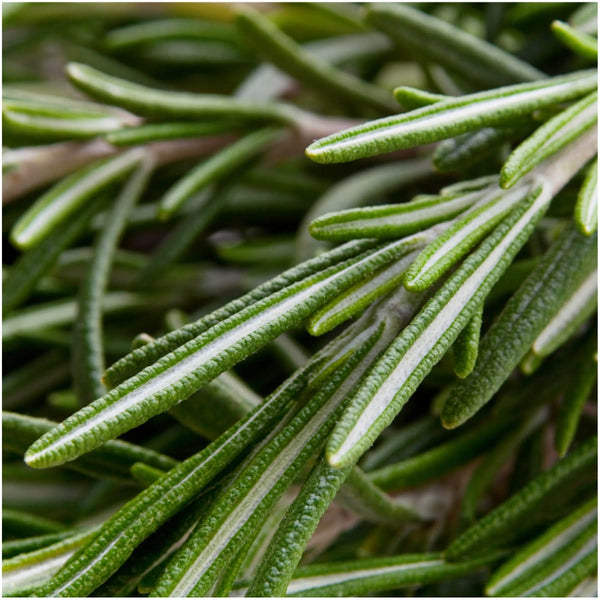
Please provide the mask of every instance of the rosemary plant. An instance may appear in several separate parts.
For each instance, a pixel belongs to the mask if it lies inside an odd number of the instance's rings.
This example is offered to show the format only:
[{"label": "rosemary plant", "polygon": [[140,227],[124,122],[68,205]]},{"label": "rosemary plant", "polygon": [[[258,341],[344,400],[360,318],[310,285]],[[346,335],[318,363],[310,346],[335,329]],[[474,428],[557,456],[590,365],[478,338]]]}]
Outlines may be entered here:
[{"label": "rosemary plant", "polygon": [[6,596],[424,596],[592,596],[596,585],[597,513],[596,483],[597,277],[597,20],[595,4],[202,4],[9,3],[3,6],[4,379],[3,446],[3,589]]}]

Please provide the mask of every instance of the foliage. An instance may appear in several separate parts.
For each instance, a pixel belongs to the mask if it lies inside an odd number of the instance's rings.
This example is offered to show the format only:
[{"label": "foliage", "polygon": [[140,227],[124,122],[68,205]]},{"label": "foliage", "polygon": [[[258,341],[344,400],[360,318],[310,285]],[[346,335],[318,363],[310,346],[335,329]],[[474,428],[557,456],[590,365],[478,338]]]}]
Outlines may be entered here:
[{"label": "foliage", "polygon": [[471,596],[588,596],[595,583],[597,522],[595,410],[591,402],[597,380],[597,73],[596,6],[556,4],[245,4],[15,3],[3,5],[4,239],[3,590],[13,596]]}]

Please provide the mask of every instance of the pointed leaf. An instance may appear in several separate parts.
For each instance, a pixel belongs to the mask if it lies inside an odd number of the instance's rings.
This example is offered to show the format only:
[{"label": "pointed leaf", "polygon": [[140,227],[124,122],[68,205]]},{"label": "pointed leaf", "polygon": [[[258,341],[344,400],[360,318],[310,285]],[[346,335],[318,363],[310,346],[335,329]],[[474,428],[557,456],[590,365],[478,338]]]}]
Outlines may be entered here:
[{"label": "pointed leaf", "polygon": [[450,70],[483,87],[491,87],[544,78],[545,74],[525,62],[494,45],[482,40],[447,22],[404,4],[369,4],[368,21],[389,35],[397,43],[425,61],[446,67]]},{"label": "pointed leaf", "polygon": [[250,134],[230,145],[188,172],[170,188],[161,200],[158,215],[161,220],[166,220],[172,217],[192,195],[204,187],[216,181],[220,180],[245,163],[249,161],[267,149],[281,134],[281,130],[276,128],[266,128]]},{"label": "pointed leaf", "polygon": [[282,103],[251,102],[214,94],[199,94],[167,91],[151,88],[104,73],[92,67],[78,63],[69,63],[66,68],[67,74],[73,84],[92,96],[110,104],[124,107],[143,115],[181,119],[195,119],[222,116],[230,119],[239,118],[250,120],[260,120],[289,122],[295,118],[297,109]]},{"label": "pointed leaf", "polygon": [[486,555],[460,563],[447,563],[439,552],[429,554],[410,554],[381,558],[366,558],[348,562],[341,561],[311,565],[297,570],[287,589],[287,596],[312,597],[322,596],[327,597],[340,596],[340,597],[373,595],[379,592],[391,591],[399,588],[425,584],[456,577],[479,570],[498,558],[498,554]]},{"label": "pointed leaf", "polygon": [[593,127],[597,120],[597,92],[594,92],[547,121],[513,151],[502,168],[500,176],[500,183],[503,188],[510,188],[527,173],[544,160],[565,146],[587,129]]},{"label": "pointed leaf", "polygon": [[512,193],[500,192],[493,183],[483,194],[475,205],[462,216],[456,219],[447,230],[443,232],[422,251],[410,267],[404,278],[404,286],[411,291],[423,291],[435,282],[465,255],[469,251],[520,203],[527,195],[529,187],[522,187]]},{"label": "pointed leaf", "polygon": [[584,181],[579,193],[575,209],[575,221],[580,231],[585,235],[591,235],[596,231],[598,222],[598,164],[596,158],[588,168]]},{"label": "pointed leaf", "polygon": [[394,242],[335,266],[290,286],[236,313],[167,355],[67,419],[55,429],[33,444],[26,454],[26,463],[41,469],[71,460],[179,403],[217,376],[291,327],[300,323],[326,301],[334,291],[339,292],[364,277],[365,273],[384,266],[404,253],[401,243]]},{"label": "pointed leaf", "polygon": [[332,241],[344,241],[356,238],[369,238],[386,239],[404,236],[449,219],[459,214],[471,206],[481,198],[481,193],[477,191],[472,193],[443,196],[417,196],[411,202],[345,210],[324,215],[311,223],[309,228],[312,236],[318,239]]},{"label": "pointed leaf", "polygon": [[447,559],[452,561],[461,560],[484,548],[488,549],[502,542],[502,536],[515,533],[514,526],[540,507],[542,501],[554,493],[560,493],[561,488],[587,469],[595,469],[597,457],[597,438],[593,436],[587,440],[563,459],[537,477],[508,499],[486,515],[452,542],[446,552]]},{"label": "pointed leaf", "polygon": [[44,590],[47,595],[85,596],[94,590],[124,563],[137,546],[200,493],[208,483],[247,447],[276,422],[290,402],[300,391],[304,385],[305,373],[301,373],[288,381],[272,394],[256,409],[204,449],[169,471],[123,507],[100,528],[99,535],[57,573]]},{"label": "pointed leaf", "polygon": [[132,208],[145,190],[153,168],[151,161],[147,158],[140,168],[131,176],[118,195],[95,244],[94,254],[80,288],[77,315],[75,323],[72,356],[73,381],[80,405],[88,404],[106,392],[101,380],[104,369],[104,354],[102,324],[102,302],[107,286],[113,255]]},{"label": "pointed leaf", "polygon": [[493,395],[526,353],[537,336],[562,304],[596,264],[596,238],[585,238],[572,226],[568,226],[544,257],[505,306],[501,314],[492,325],[484,337],[479,347],[479,357],[474,369],[467,379],[456,384],[443,409],[442,420],[445,427],[453,428],[463,423],[479,410]]},{"label": "pointed leaf", "polygon": [[477,309],[491,288],[528,238],[535,225],[547,209],[549,197],[539,188],[509,215],[448,280],[397,338],[370,373],[362,389],[358,391],[332,434],[327,447],[328,459],[333,466],[342,466],[359,457],[398,413],[430,370],[442,357]]},{"label": "pointed leaf", "polygon": [[544,533],[529,543],[506,562],[491,576],[486,586],[486,593],[490,596],[531,596],[536,589],[557,578],[557,571],[571,560],[571,556],[580,550],[576,541],[579,536],[589,530],[588,534],[583,539],[584,543],[595,535],[597,516],[597,498],[593,498],[551,527]]},{"label": "pointed leaf", "polygon": [[177,348],[188,342],[217,324],[249,306],[279,291],[312,275],[325,270],[342,261],[349,259],[375,246],[375,242],[371,240],[349,243],[291,268],[269,281],[257,287],[245,295],[226,304],[222,307],[197,321],[172,332],[134,351],[112,365],[105,374],[104,381],[110,387],[114,387]]},{"label": "pointed leaf", "polygon": [[584,71],[567,76],[551,78],[538,82],[517,85],[445,100],[401,115],[384,118],[334,134],[316,141],[307,148],[306,153],[311,160],[322,163],[344,162],[425,144],[455,136],[489,126],[499,126],[529,114],[539,108],[574,99],[593,92],[597,85],[595,73]]},{"label": "pointed leaf", "polygon": [[38,243],[45,237],[57,226],[73,215],[91,196],[124,176],[143,160],[146,153],[144,149],[134,148],[122,154],[96,162],[63,179],[40,198],[21,217],[12,229],[11,234],[11,240],[18,248],[28,248]]},{"label": "pointed leaf", "polygon": [[457,376],[464,379],[471,373],[477,360],[483,313],[483,303],[473,315],[465,327],[458,336],[452,348],[454,361],[454,371]]},{"label": "pointed leaf", "polygon": [[595,37],[577,29],[566,23],[557,20],[552,23],[551,28],[556,37],[567,47],[577,54],[585,58],[595,61],[598,56],[598,41]]}]

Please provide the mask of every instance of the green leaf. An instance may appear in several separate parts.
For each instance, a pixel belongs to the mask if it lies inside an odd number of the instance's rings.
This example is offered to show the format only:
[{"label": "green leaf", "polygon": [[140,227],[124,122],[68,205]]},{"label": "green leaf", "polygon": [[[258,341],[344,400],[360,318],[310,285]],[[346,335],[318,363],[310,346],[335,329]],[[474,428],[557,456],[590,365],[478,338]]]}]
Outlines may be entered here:
[{"label": "green leaf", "polygon": [[2,556],[4,560],[22,554],[27,553],[44,548],[54,543],[65,539],[74,535],[75,530],[69,529],[64,531],[22,538],[5,542],[2,543]]},{"label": "green leaf", "polygon": [[530,348],[532,343],[566,299],[570,296],[589,272],[596,267],[596,238],[585,238],[572,226],[568,226],[505,306],[501,314],[492,325],[480,343],[478,361],[468,378],[456,384],[443,409],[442,420],[444,426],[450,428],[457,427],[475,414],[493,395]]},{"label": "green leaf", "polygon": [[3,593],[15,595],[31,595],[53,575],[68,559],[75,551],[92,538],[96,534],[95,530],[88,530],[65,539],[43,548],[2,561],[3,583]]},{"label": "green leaf", "polygon": [[597,457],[597,439],[594,435],[579,446],[575,450],[530,482],[507,500],[486,515],[454,540],[445,553],[448,560],[462,560],[466,557],[474,554],[482,548],[488,549],[502,542],[502,536],[515,533],[514,527],[539,508],[541,503],[553,493],[560,493],[561,488],[587,469],[594,469]]},{"label": "green leaf", "polygon": [[119,129],[106,134],[103,138],[109,143],[116,146],[128,146],[163,140],[204,137],[237,131],[240,126],[225,122],[208,122],[204,123],[182,122],[174,122],[170,123],[157,123]]},{"label": "green leaf", "polygon": [[146,264],[139,272],[136,279],[136,284],[141,287],[145,287],[159,279],[172,264],[179,260],[200,234],[210,227],[226,206],[229,198],[228,189],[219,189],[207,188],[202,193],[202,201],[193,213],[182,218],[181,222],[170,231],[156,249]]},{"label": "green leaf", "polygon": [[101,380],[104,369],[104,354],[102,324],[102,300],[106,291],[113,255],[132,209],[144,191],[152,172],[153,166],[152,161],[146,160],[139,169],[134,172],[117,197],[94,246],[94,254],[80,288],[78,299],[78,307],[73,336],[72,365],[74,385],[80,405],[86,405],[104,394],[106,390]]},{"label": "green leaf", "polygon": [[597,498],[593,498],[582,505],[576,510],[558,522],[541,535],[526,545],[492,574],[486,586],[486,594],[490,596],[511,596],[516,597],[531,596],[542,587],[552,582],[571,566],[573,560],[582,552],[594,548],[597,525]]},{"label": "green leaf", "polygon": [[[146,448],[120,440],[112,440],[90,453],[69,464],[67,468],[75,470],[94,477],[104,479],[108,478],[131,483],[130,467],[135,463],[142,462],[155,468],[164,469],[170,469],[178,463],[169,457]],[[3,448],[22,455],[30,444],[36,439],[54,427],[56,423],[47,419],[39,418],[3,411],[2,416]]]},{"label": "green leaf", "polygon": [[597,230],[598,216],[598,194],[597,190],[598,174],[598,163],[596,158],[588,168],[586,174],[583,184],[580,190],[575,208],[575,221],[580,231],[585,235],[591,235]]},{"label": "green leaf", "polygon": [[257,11],[248,6],[241,6],[236,9],[236,24],[252,47],[269,61],[301,82],[322,90],[326,93],[335,95],[346,102],[356,102],[385,113],[394,112],[395,104],[390,94],[377,86],[366,82],[333,66],[329,63],[308,52]]},{"label": "green leaf", "polygon": [[581,135],[587,129],[593,127],[597,120],[597,92],[594,92],[547,121],[513,151],[502,168],[500,176],[500,185],[504,188],[510,188],[537,165]]},{"label": "green leaf", "polygon": [[26,464],[39,468],[54,466],[73,459],[179,403],[211,380],[291,327],[299,324],[326,301],[334,291],[341,291],[363,278],[365,274],[383,266],[397,258],[402,246],[396,242],[339,264],[279,291],[239,311],[175,350],[67,419],[55,429],[33,444],[26,455]]},{"label": "green leaf", "polygon": [[83,139],[92,138],[114,130],[120,129],[123,125],[122,121],[116,117],[106,116],[91,118],[60,118],[14,111],[3,108],[2,115],[3,123],[10,135],[21,135],[53,140],[64,139]]},{"label": "green leaf", "polygon": [[482,40],[451,24],[404,4],[370,4],[367,18],[370,23],[389,35],[395,42],[425,62],[441,65],[482,87],[491,87],[544,78],[545,74],[525,62],[494,45]]},{"label": "green leaf", "polygon": [[570,296],[564,299],[562,304],[558,307],[555,313],[535,339],[532,345],[532,352],[538,357],[543,358],[552,353],[580,329],[583,324],[596,312],[598,289],[596,268],[576,287]]},{"label": "green leaf", "polygon": [[597,361],[594,356],[597,351],[597,338],[594,332],[589,332],[581,344],[581,349],[578,354],[578,359],[570,373],[570,385],[566,388],[556,421],[555,440],[555,447],[560,456],[564,456],[567,452],[575,437],[583,408],[586,402],[590,397],[597,379]]},{"label": "green leaf", "polygon": [[105,202],[106,198],[103,196],[90,202],[61,228],[56,228],[51,232],[39,243],[32,248],[23,253],[11,267],[8,276],[3,284],[3,293],[2,302],[3,314],[7,313],[26,301],[41,278],[53,268],[62,252],[83,234],[92,218]]},{"label": "green leaf", "polygon": [[[336,296],[327,304],[319,310],[315,312],[308,322],[307,329],[311,334],[316,336],[321,335],[333,329],[348,319],[353,317],[360,313],[371,303],[398,287],[408,266],[415,258],[417,250],[403,256],[390,265],[370,275],[341,294]],[[403,320],[403,325],[407,324],[424,301],[424,294],[413,294],[405,290],[400,290],[400,296],[396,304],[396,314]],[[412,243],[407,245],[407,249],[413,247]]]},{"label": "green leaf", "polygon": [[172,217],[180,209],[190,196],[206,186],[222,179],[234,170],[266,150],[281,134],[281,130],[277,128],[266,128],[250,134],[225,148],[190,171],[173,186],[169,189],[160,202],[158,215],[160,220],[166,220]]},{"label": "green leaf", "polygon": [[557,20],[552,23],[551,28],[557,39],[575,53],[587,59],[596,61],[598,56],[598,42],[596,38],[560,20]]},{"label": "green leaf", "polygon": [[447,230],[443,232],[424,249],[409,268],[404,278],[404,286],[411,291],[422,291],[426,289],[443,275],[478,243],[527,196],[528,188],[524,187],[520,188],[513,193],[500,192],[495,183],[474,194],[479,194],[479,198],[473,207],[452,222]]},{"label": "green leaf", "polygon": [[124,153],[107,159],[103,159],[81,169],[60,181],[33,204],[20,218],[11,230],[11,240],[14,245],[22,249],[27,249],[37,244],[59,225],[63,223],[77,212],[90,197],[126,175],[142,161],[146,155],[146,151],[141,148],[134,148]]},{"label": "green leaf", "polygon": [[499,126],[512,122],[516,119],[528,115],[535,110],[558,103],[572,100],[595,91],[597,83],[595,73],[587,71],[536,82],[516,85],[445,100],[401,115],[384,118],[334,134],[316,141],[305,150],[311,160],[322,163],[344,162],[433,142],[490,126]]},{"label": "green leaf", "polygon": [[50,533],[55,533],[64,530],[65,526],[55,520],[32,514],[20,510],[8,509],[4,509],[2,513],[2,521],[4,531],[11,535],[27,536]]},{"label": "green leaf", "polygon": [[448,100],[450,97],[445,95],[433,93],[428,91],[406,86],[401,86],[394,89],[394,96],[396,100],[404,109],[408,111],[430,105],[444,100]]},{"label": "green leaf", "polygon": [[[52,327],[71,323],[75,320],[77,308],[76,300],[66,299],[31,305],[25,308],[14,311],[4,320],[2,331],[2,339],[6,341],[18,337],[32,335]],[[134,309],[147,308],[149,300],[156,301],[154,297],[126,292],[110,292],[104,296],[102,303],[103,313],[110,313]]]},{"label": "green leaf", "polygon": [[177,18],[170,19],[156,19],[140,22],[110,30],[105,36],[104,43],[109,51],[122,52],[160,40],[179,40],[184,39],[217,40],[235,42],[237,38],[235,31],[230,25],[208,20]]},{"label": "green leaf", "polygon": [[506,433],[498,442],[485,456],[479,464],[470,479],[468,484],[463,493],[461,505],[461,512],[463,519],[471,525],[476,519],[478,505],[484,494],[498,476],[501,469],[524,440],[543,424],[549,415],[548,411],[542,408],[535,411],[520,423],[515,423],[514,429]]},{"label": "green leaf", "polygon": [[325,270],[342,261],[347,260],[374,247],[376,243],[372,240],[360,242],[352,242],[289,269],[266,283],[260,285],[245,295],[226,304],[222,307],[197,321],[159,338],[154,342],[139,348],[115,363],[105,372],[104,381],[110,387],[114,387],[161,358],[219,323],[246,308],[282,290],[287,286],[297,283],[310,276]]},{"label": "green leaf", "polygon": [[284,420],[263,441],[240,467],[231,483],[217,498],[209,514],[199,523],[182,548],[169,563],[153,592],[154,596],[168,596],[206,595],[218,576],[239,549],[241,543],[256,535],[267,513],[274,505],[303,465],[319,450],[340,413],[348,392],[395,333],[393,325],[378,322],[367,342],[337,370],[327,382],[304,406]]},{"label": "green leaf", "polygon": [[474,314],[464,328],[457,337],[453,346],[454,371],[457,376],[464,379],[471,373],[477,360],[483,313],[483,303]]},{"label": "green leaf", "polygon": [[369,558],[318,564],[302,567],[296,571],[287,589],[287,596],[310,597],[322,596],[327,597],[338,596],[342,597],[370,595],[400,588],[426,584],[462,575],[479,570],[496,559],[498,555],[484,555],[474,559],[460,563],[446,563],[440,553],[409,554],[380,558]]},{"label": "green leaf", "polygon": [[162,117],[178,119],[198,119],[214,117],[225,117],[229,119],[261,120],[283,122],[294,121],[298,110],[282,103],[245,101],[216,94],[197,94],[186,92],[165,91],[148,87],[106,74],[92,67],[78,63],[69,63],[66,68],[67,74],[73,84],[92,96],[110,104],[124,107],[144,116]]},{"label": "green leaf", "polygon": [[397,524],[410,521],[428,520],[431,515],[421,508],[403,500],[394,498],[385,493],[377,484],[358,467],[354,467],[344,483],[337,497],[339,503],[352,511],[364,520],[377,523]]},{"label": "green leaf", "polygon": [[430,176],[432,172],[429,158],[411,160],[404,160],[399,163],[375,166],[358,172],[343,179],[329,188],[311,207],[305,214],[299,227],[296,240],[298,260],[305,260],[317,255],[322,248],[327,249],[329,245],[316,241],[310,234],[308,225],[318,217],[324,214],[371,204],[379,197],[389,192]]},{"label": "green leaf", "polygon": [[225,372],[217,377],[189,398],[170,410],[170,414],[191,430],[211,440],[216,438],[241,418],[262,402],[262,398],[250,389],[241,379],[231,372]]},{"label": "green leaf", "polygon": [[204,449],[172,469],[119,510],[102,526],[97,537],[59,571],[44,590],[47,595],[84,596],[93,591],[124,563],[136,547],[199,494],[212,479],[229,464],[250,444],[272,427],[293,398],[301,391],[305,382],[305,372],[286,382],[251,413]]},{"label": "green leaf", "polygon": [[476,428],[422,453],[394,464],[382,467],[369,472],[368,476],[372,482],[386,490],[391,490],[418,485],[429,480],[446,473],[468,462],[486,450],[502,435],[506,432],[510,424],[506,421],[494,420],[483,424]]},{"label": "green leaf", "polygon": [[462,170],[496,155],[504,142],[512,141],[528,131],[527,127],[499,127],[495,128],[487,127],[479,130],[461,135],[441,142],[437,147],[432,158],[435,168],[442,173]]},{"label": "green leaf", "polygon": [[329,466],[326,460],[320,458],[277,529],[259,565],[247,592],[247,597],[281,597],[285,595],[288,585],[301,558],[307,543],[315,531],[324,513],[330,505],[339,489],[350,472],[352,468],[336,469]]},{"label": "green leaf", "polygon": [[370,238],[385,239],[396,238],[413,233],[456,216],[480,200],[481,191],[445,196],[418,196],[409,202],[401,204],[393,204],[344,210],[319,217],[309,225],[309,229],[312,236],[318,239],[332,241],[343,241],[359,238]]},{"label": "green leaf", "polygon": [[381,432],[395,417],[433,366],[439,361],[475,312],[491,288],[528,238],[535,225],[547,209],[548,194],[539,188],[510,214],[446,282],[398,337],[367,377],[365,384],[354,396],[328,442],[327,453],[331,465],[340,467],[357,458],[366,451]]}]

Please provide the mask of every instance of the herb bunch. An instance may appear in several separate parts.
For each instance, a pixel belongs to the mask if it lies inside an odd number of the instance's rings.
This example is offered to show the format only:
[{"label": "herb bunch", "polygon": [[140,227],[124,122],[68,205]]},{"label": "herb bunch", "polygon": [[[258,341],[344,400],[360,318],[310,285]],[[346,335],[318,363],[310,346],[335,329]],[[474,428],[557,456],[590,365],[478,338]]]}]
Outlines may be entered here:
[{"label": "herb bunch", "polygon": [[559,4],[288,4],[274,5],[14,4],[4,7],[3,173],[5,252],[3,299],[4,594],[16,596],[377,596],[547,596],[592,595],[595,586],[597,516],[595,410],[592,405],[597,373],[597,77],[596,6]]}]

